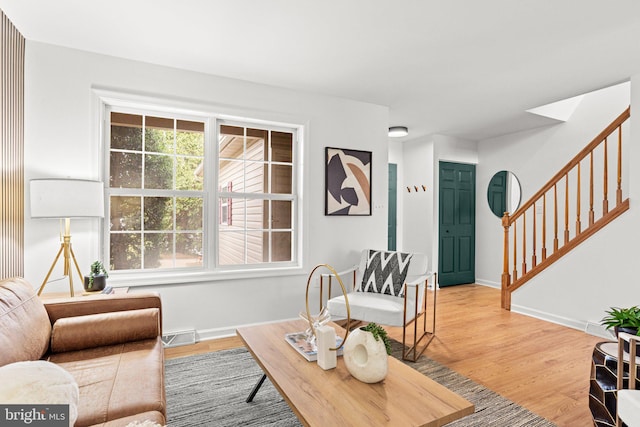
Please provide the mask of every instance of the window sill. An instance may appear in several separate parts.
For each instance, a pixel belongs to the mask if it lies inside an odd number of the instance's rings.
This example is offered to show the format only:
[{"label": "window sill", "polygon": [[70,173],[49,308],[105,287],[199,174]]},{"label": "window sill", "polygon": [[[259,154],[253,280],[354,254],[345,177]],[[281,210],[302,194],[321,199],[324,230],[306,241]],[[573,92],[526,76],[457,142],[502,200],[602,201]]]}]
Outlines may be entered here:
[{"label": "window sill", "polygon": [[300,266],[263,269],[241,270],[206,270],[195,272],[181,271],[183,272],[166,272],[124,273],[117,273],[111,272],[109,276],[109,284],[114,287],[125,286],[133,287],[144,286],[156,286],[180,284],[203,282],[213,282],[226,280],[251,279],[270,277],[299,275],[306,274],[306,271]]}]

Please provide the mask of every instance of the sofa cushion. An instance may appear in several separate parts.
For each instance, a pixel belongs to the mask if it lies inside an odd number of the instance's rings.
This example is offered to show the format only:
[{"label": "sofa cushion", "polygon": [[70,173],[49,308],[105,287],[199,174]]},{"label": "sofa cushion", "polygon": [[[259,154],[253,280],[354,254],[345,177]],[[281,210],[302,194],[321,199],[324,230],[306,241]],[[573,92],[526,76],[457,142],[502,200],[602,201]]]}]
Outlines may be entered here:
[{"label": "sofa cushion", "polygon": [[13,278],[0,281],[0,366],[19,361],[40,359],[48,349],[51,330],[51,324],[43,304],[30,284],[21,278]]},{"label": "sofa cushion", "polygon": [[[351,318],[360,320],[366,322],[374,322],[385,325],[394,326],[403,326],[404,299],[399,298],[389,295],[364,292],[350,292],[348,298]],[[332,298],[328,302],[328,308],[333,318],[343,319],[347,317],[347,311],[344,296],[343,295]],[[414,305],[414,300],[407,297],[407,308],[406,321],[413,319]]]},{"label": "sofa cushion", "polygon": [[143,309],[86,315],[58,319],[54,324],[51,336],[51,352],[59,352],[72,351],[95,347],[156,338],[160,332],[159,321],[160,313],[158,308]]},{"label": "sofa cushion", "polygon": [[161,339],[158,337],[153,339],[49,355],[49,361],[56,363],[72,374],[78,384],[80,393],[77,427],[100,424],[149,411],[165,413],[164,358]]}]

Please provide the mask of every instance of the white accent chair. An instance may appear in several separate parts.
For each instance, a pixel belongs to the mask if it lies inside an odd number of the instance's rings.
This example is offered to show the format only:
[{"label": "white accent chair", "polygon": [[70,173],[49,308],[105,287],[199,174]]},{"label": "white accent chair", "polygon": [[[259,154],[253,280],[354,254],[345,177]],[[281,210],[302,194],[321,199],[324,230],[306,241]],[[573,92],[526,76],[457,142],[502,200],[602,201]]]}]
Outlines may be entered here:
[{"label": "white accent chair", "polygon": [[[429,271],[429,265],[428,258],[425,254],[413,253],[404,283],[405,289],[404,296],[396,296],[378,293],[356,291],[363,277],[367,264],[369,250],[362,250],[360,263],[338,273],[345,281],[345,286],[348,292],[347,297],[349,304],[351,318],[366,322],[374,322],[382,325],[403,327],[403,360],[416,361],[435,337],[436,295],[437,284],[435,280],[432,289],[433,296],[432,303],[431,322],[427,322],[427,309],[428,279],[435,276],[434,272]],[[333,274],[322,274],[320,283],[321,307],[322,303],[323,288],[326,280],[329,285],[327,307],[332,317],[343,319],[347,317],[347,311],[344,295],[332,297],[331,289]],[[352,279],[352,287],[348,285],[346,279],[350,275]],[[408,332],[411,338],[407,343]]]},{"label": "white accent chair", "polygon": [[[636,383],[639,379],[637,372],[638,366],[636,356],[636,344],[640,342],[640,336],[636,336],[626,333],[618,332],[618,354],[617,377],[617,427],[623,427],[623,422],[629,427],[640,427],[640,390],[636,390]],[[625,341],[629,343],[630,350],[628,356],[629,374],[628,378],[627,389],[624,389],[624,357],[625,355],[623,346]]]}]

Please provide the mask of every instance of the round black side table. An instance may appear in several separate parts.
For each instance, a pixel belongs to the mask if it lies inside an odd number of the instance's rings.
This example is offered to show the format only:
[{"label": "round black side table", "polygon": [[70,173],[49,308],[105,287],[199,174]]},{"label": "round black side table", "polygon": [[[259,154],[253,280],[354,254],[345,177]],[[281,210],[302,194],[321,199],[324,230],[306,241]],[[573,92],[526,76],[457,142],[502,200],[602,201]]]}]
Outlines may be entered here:
[{"label": "round black side table", "polygon": [[[616,427],[616,421],[617,403],[616,386],[617,388],[618,342],[598,342],[594,348],[592,356],[592,362],[590,382],[589,401],[589,405],[593,418],[595,427]],[[625,352],[624,368],[625,388],[627,385],[629,368],[628,361],[629,355]],[[636,388],[640,389],[640,380],[636,383]],[[637,363],[640,363],[640,357],[636,357]],[[640,365],[637,366],[638,372],[640,374]]]}]

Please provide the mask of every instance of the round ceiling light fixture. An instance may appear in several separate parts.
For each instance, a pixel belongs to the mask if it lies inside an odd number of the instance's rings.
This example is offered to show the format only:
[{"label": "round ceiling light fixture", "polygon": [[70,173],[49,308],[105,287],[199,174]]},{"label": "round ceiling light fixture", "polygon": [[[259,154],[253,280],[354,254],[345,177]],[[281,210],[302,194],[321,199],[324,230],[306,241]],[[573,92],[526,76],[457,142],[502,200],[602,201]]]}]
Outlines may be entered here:
[{"label": "round ceiling light fixture", "polygon": [[408,128],[405,126],[393,126],[388,128],[388,136],[393,138],[398,137],[403,137],[408,135]]}]

